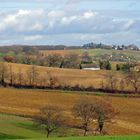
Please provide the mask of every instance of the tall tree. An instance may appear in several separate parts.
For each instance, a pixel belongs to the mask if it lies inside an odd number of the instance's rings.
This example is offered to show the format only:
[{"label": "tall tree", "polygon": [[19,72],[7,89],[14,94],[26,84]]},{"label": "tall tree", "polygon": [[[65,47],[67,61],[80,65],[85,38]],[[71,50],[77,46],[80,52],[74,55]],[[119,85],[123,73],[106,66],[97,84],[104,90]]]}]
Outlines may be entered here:
[{"label": "tall tree", "polygon": [[29,82],[30,87],[31,86],[35,86],[37,82],[38,75],[39,75],[37,67],[33,65],[34,66],[32,66],[27,70],[27,74]]},{"label": "tall tree", "polygon": [[9,77],[11,87],[13,84],[14,78],[14,74],[13,70],[12,65],[9,65]]},{"label": "tall tree", "polygon": [[95,107],[93,103],[87,98],[82,99],[84,98],[81,99],[74,105],[73,110],[74,116],[78,118],[82,121],[82,127],[84,131],[84,136],[86,136],[88,131],[89,131],[89,127],[91,123],[95,118]]},{"label": "tall tree", "polygon": [[62,116],[63,113],[61,109],[56,106],[47,106],[41,109],[40,110],[39,114],[38,114],[33,118],[35,123],[36,123],[38,127],[39,126],[43,127],[43,128],[47,133],[47,137],[48,139],[49,135],[59,128],[63,126],[64,122],[64,120]]},{"label": "tall tree", "polygon": [[113,73],[109,73],[105,75],[105,83],[106,87],[105,85],[106,89],[113,91],[112,92],[116,90],[117,88],[117,84],[118,80],[117,76]]},{"label": "tall tree", "polygon": [[133,71],[129,73],[128,73],[126,77],[127,83],[133,87],[135,93],[137,93],[139,89],[140,85],[140,72]]},{"label": "tall tree", "polygon": [[105,123],[105,122],[109,121],[107,122],[111,122],[111,119],[115,119],[114,118],[117,114],[118,112],[113,108],[111,104],[106,102],[102,100],[97,100],[95,103],[95,117],[97,120],[98,128],[100,133],[102,133]]},{"label": "tall tree", "polygon": [[0,83],[3,87],[5,84],[6,79],[8,76],[8,71],[7,73],[8,69],[7,71],[7,65],[6,64],[2,62],[1,64],[0,62]]}]

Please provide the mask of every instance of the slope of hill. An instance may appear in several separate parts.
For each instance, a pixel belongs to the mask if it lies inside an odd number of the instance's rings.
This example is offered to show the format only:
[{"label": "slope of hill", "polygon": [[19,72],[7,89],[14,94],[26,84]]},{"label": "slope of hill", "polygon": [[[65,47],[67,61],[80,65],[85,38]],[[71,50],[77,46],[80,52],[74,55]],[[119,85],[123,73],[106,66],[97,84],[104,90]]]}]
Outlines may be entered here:
[{"label": "slope of hill", "polygon": [[[31,90],[4,88],[0,88],[0,112],[17,115],[28,116],[26,115],[31,116],[38,112],[39,109],[47,105],[53,104],[58,106],[64,110],[69,114],[74,103],[80,98],[84,96],[85,97],[87,96],[93,100],[93,101],[97,99],[97,98],[104,99],[109,102],[120,112],[119,115],[113,124],[114,125],[107,124],[106,127],[108,131],[108,134],[115,135],[119,135],[130,134],[128,135],[136,134],[140,134],[139,123],[140,125],[139,115],[140,117],[140,111],[139,113],[140,106],[139,101],[140,103],[140,98],[128,98],[124,96],[120,97],[115,97],[104,95],[100,96],[94,95],[86,95],[86,92],[82,94],[77,92],[67,92],[57,91],[37,90]],[[2,132],[3,134],[3,130],[6,131],[3,127],[2,123],[0,123]],[[71,94],[74,93],[76,94]]]}]

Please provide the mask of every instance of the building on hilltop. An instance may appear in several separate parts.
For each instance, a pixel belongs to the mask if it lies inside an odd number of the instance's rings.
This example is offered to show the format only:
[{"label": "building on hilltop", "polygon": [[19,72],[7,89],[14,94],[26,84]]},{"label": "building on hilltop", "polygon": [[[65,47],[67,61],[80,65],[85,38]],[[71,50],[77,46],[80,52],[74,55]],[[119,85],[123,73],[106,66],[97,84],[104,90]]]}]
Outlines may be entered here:
[{"label": "building on hilltop", "polygon": [[92,64],[82,64],[81,66],[83,71],[84,70],[95,70],[93,71],[97,70],[101,70],[100,69],[99,65],[95,63],[90,63]]}]

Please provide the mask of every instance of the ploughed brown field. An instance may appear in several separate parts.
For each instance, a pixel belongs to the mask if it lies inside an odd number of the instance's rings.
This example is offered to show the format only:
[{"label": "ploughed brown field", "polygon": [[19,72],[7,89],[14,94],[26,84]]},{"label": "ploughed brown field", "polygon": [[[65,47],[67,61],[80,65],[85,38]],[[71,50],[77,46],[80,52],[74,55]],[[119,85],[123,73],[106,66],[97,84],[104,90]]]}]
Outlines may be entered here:
[{"label": "ploughed brown field", "polygon": [[4,88],[0,88],[0,112],[4,113],[20,115],[33,115],[38,112],[39,109],[49,104],[56,105],[60,107],[65,110],[66,115],[70,116],[70,112],[73,105],[80,97],[85,97],[87,96],[94,101],[98,98],[101,98],[111,103],[112,103],[113,107],[117,109],[120,112],[118,116],[114,121],[113,125],[106,124],[108,129],[107,129],[109,134],[119,135],[130,134],[128,135],[136,134],[140,134],[140,105],[140,98],[127,97],[123,96],[119,97],[115,97],[107,95],[98,96],[93,94],[94,95],[89,95],[84,92],[75,92],[55,91],[40,90],[30,89],[24,89]]}]

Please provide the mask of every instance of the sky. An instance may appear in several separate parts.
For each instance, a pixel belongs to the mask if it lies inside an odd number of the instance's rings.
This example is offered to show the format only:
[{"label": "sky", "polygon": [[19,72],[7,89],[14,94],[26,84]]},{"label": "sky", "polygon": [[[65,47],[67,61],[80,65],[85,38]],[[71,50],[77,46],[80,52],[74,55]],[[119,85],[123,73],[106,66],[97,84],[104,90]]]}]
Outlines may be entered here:
[{"label": "sky", "polygon": [[90,42],[99,43],[101,42],[107,44],[135,44],[140,46],[140,0],[0,0],[0,45],[28,44],[29,45],[43,45],[47,44],[54,45],[62,44],[67,45],[82,45]]}]

